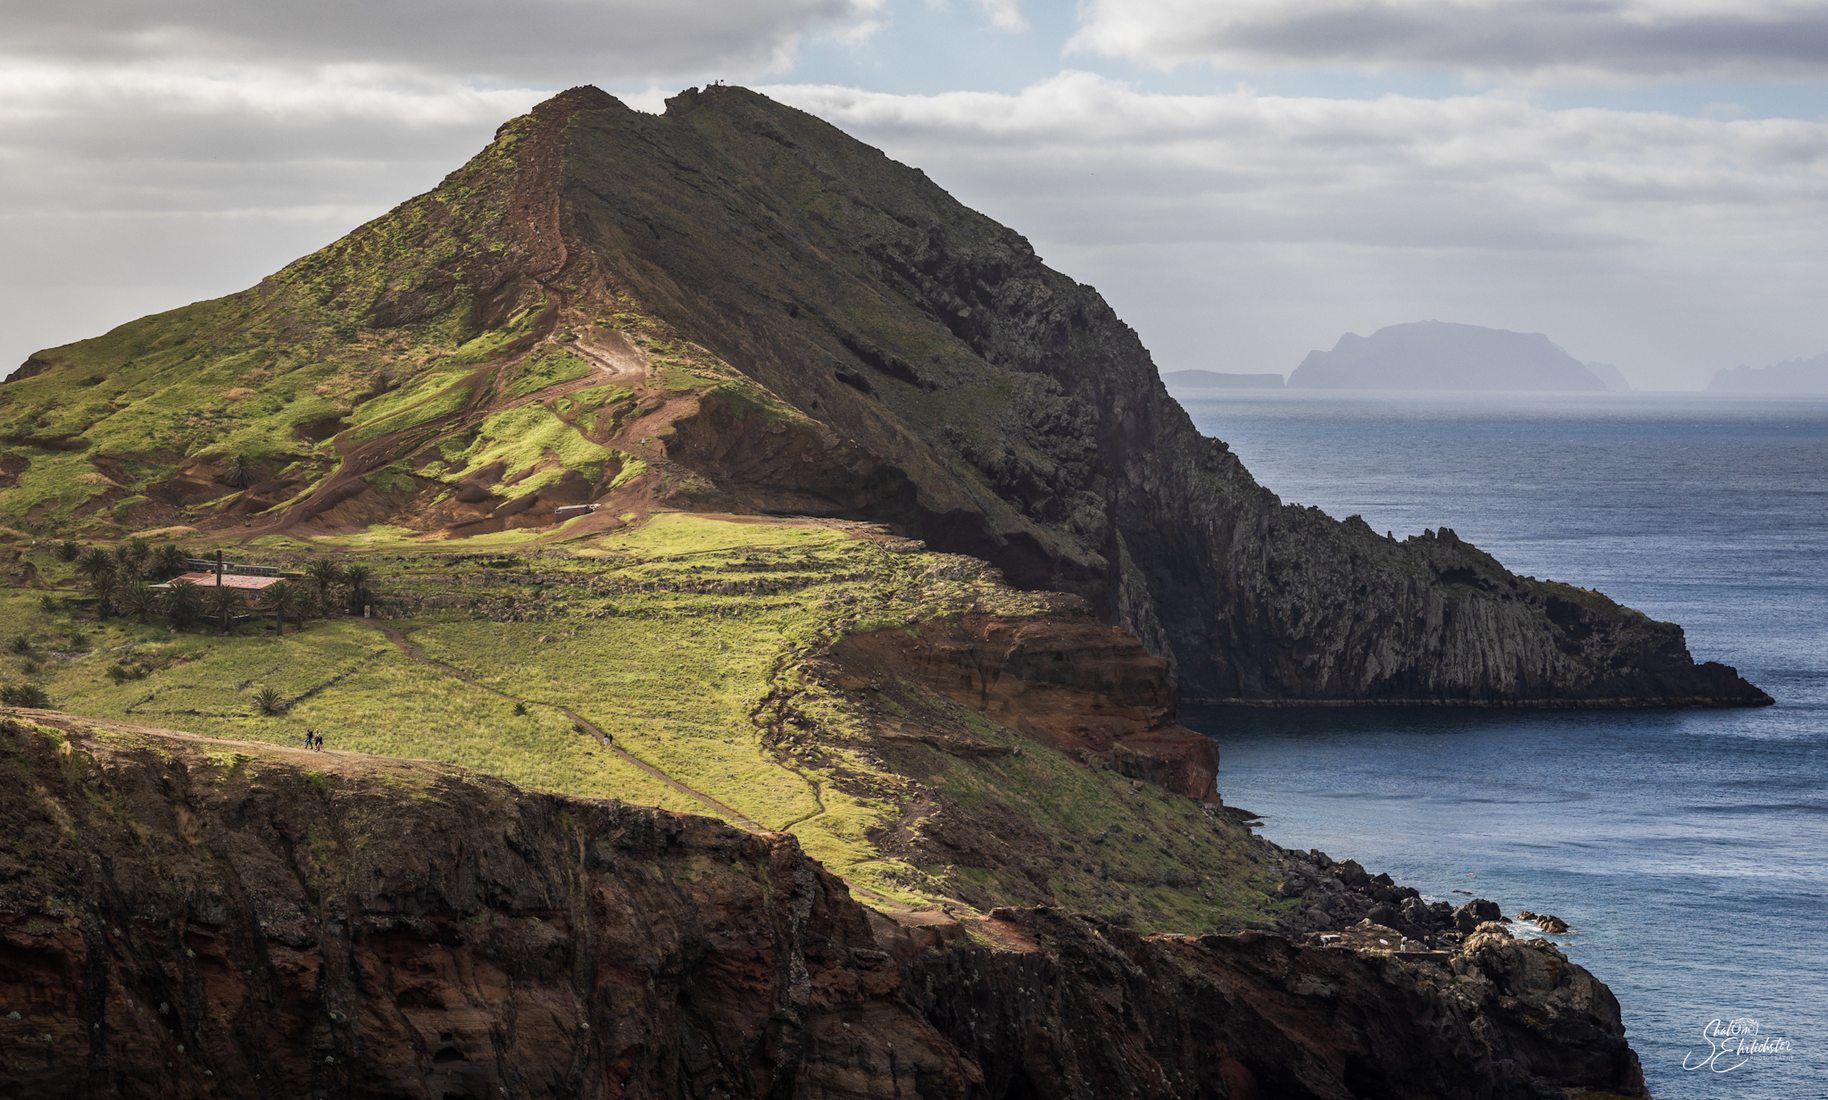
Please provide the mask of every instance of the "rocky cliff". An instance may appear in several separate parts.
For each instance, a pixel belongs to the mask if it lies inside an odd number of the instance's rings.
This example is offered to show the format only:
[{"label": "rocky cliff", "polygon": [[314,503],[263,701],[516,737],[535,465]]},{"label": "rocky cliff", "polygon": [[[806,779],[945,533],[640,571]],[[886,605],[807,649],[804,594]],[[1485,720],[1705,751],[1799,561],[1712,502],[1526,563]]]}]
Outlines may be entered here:
[{"label": "rocky cliff", "polygon": [[0,1094],[40,1097],[715,1097],[1508,1097],[1644,1095],[1611,994],[1548,945],[1520,943],[1491,923],[1442,950],[1366,924],[1336,947],[1266,936],[1143,936],[1053,910],[1001,910],[982,922],[905,924],[866,912],[783,835],[745,833],[706,819],[539,794],[433,765],[88,726],[39,712],[0,718],[0,743],[15,787],[0,812]]},{"label": "rocky cliff", "polygon": [[[915,631],[887,630],[851,635],[837,645],[831,657],[845,670],[836,683],[848,694],[917,684],[1000,724],[1046,743],[1083,762],[1112,769],[1194,799],[1217,801],[1218,747],[1214,741],[1175,722],[1175,687],[1166,660],[1148,653],[1130,633],[1083,616],[1066,615],[1013,619],[973,614],[924,624]],[[914,736],[932,736],[928,722]]]}]

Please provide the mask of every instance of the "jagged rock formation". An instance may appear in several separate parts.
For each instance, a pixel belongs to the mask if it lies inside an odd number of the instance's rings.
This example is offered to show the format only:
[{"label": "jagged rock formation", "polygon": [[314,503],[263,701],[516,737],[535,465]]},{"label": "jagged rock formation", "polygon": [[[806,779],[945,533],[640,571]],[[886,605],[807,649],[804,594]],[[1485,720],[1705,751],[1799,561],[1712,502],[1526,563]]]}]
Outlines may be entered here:
[{"label": "jagged rock formation", "polygon": [[1607,380],[1539,333],[1522,333],[1463,324],[1426,321],[1387,326],[1366,337],[1344,333],[1331,351],[1312,350],[1287,380],[1291,388],[1385,390],[1591,392],[1609,389]]},{"label": "jagged rock formation", "polygon": [[[634,111],[592,87],[565,92],[504,127],[495,143],[442,185],[246,292],[34,357],[26,379],[0,388],[0,434],[16,467],[18,522],[107,515],[287,527],[395,522],[459,532],[550,521],[562,505],[596,500],[599,526],[652,504],[845,515],[885,521],[940,548],[985,557],[1021,586],[1074,592],[1173,661],[1188,695],[1214,699],[1636,704],[1768,702],[1729,668],[1692,662],[1677,626],[1652,622],[1595,594],[1518,577],[1449,535],[1389,542],[1361,524],[1282,504],[1169,398],[1142,343],[1093,290],[1045,266],[1021,236],[960,205],[928,178],[812,117],[735,86],[677,95],[660,117]],[[210,393],[197,414],[128,430],[123,422],[232,368],[256,383]],[[232,466],[225,438],[255,451],[260,460]]]},{"label": "jagged rock formation", "polygon": [[0,808],[0,1093],[48,1098],[99,1096],[625,1097],[1490,1097],[1645,1095],[1612,995],[1549,945],[1514,942],[1497,923],[1479,926],[1452,950],[1389,941],[1399,933],[1367,924],[1354,932],[1360,947],[1326,947],[1267,936],[1143,936],[1051,910],[1003,910],[976,925],[901,925],[865,911],[785,836],[748,834],[707,819],[532,793],[438,766],[83,726],[43,714],[0,719],[0,750],[11,763],[16,792]]}]

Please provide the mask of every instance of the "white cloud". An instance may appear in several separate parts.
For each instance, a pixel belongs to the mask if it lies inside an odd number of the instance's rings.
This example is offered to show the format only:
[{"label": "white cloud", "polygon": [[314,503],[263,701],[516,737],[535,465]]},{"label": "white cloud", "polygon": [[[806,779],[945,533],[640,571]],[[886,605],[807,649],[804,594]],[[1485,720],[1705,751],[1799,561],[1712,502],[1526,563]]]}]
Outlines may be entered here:
[{"label": "white cloud", "polygon": [[306,4],[241,0],[59,0],[55,3],[9,4],[0,18],[0,41],[9,55],[93,66],[137,61],[182,59],[198,65],[347,64],[397,67],[474,82],[484,80],[529,81],[560,86],[592,80],[628,80],[716,71],[733,78],[784,69],[799,39],[807,33],[840,33],[859,24],[874,24],[886,0],[574,0],[385,0],[312,0]]},{"label": "white cloud", "polygon": [[1441,68],[1479,74],[1575,75],[1586,78],[1631,79],[1723,74],[1755,77],[1821,75],[1828,70],[1828,7],[1817,0],[1225,0],[1090,0],[1068,48],[1167,69],[1190,62],[1242,68],[1276,65],[1335,66],[1373,70]]},{"label": "white cloud", "polygon": [[1310,346],[1329,345],[1340,332],[1430,316],[1549,332],[1579,355],[1616,362],[1667,382],[1693,383],[1721,363],[1778,358],[1828,342],[1815,299],[1828,280],[1828,123],[1791,120],[1732,120],[1596,109],[1551,110],[1515,97],[1337,99],[1264,97],[1247,92],[1194,96],[1153,95],[1086,73],[1068,73],[1013,94],[884,95],[831,87],[781,87],[769,93],[816,113],[922,168],[969,203],[1026,233],[1055,266],[1101,287],[1168,365],[1287,371]]},{"label": "white cloud", "polygon": [[999,30],[1015,33],[1024,32],[1029,29],[1029,25],[1021,10],[1019,0],[979,0],[980,5],[992,26]]},{"label": "white cloud", "polygon": [[670,86],[713,78],[748,78],[787,70],[804,39],[867,36],[884,18],[887,0],[529,0],[315,0],[303,4],[266,0],[68,0],[34,3],[0,1],[0,234],[7,262],[0,274],[0,375],[37,348],[95,334],[135,314],[238,289],[434,183],[486,143],[496,126],[563,86],[582,83]]}]

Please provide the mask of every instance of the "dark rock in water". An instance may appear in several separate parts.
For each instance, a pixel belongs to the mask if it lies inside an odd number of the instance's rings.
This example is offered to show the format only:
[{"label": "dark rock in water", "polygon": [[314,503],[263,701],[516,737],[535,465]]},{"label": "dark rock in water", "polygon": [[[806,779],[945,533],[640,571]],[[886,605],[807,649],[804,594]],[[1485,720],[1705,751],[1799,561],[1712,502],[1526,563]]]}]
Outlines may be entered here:
[{"label": "dark rock in water", "polygon": [[1550,914],[1539,914],[1529,910],[1520,910],[1519,915],[1519,920],[1533,924],[1541,931],[1553,934],[1563,934],[1569,932],[1569,926],[1565,920]]},{"label": "dark rock in water", "polygon": [[1348,859],[1338,862],[1337,873],[1339,877],[1348,887],[1359,890],[1367,890],[1371,883],[1371,878],[1362,866],[1355,860]]},{"label": "dark rock in water", "polygon": [[1453,910],[1453,920],[1456,928],[1463,933],[1472,933],[1479,925],[1502,921],[1502,913],[1497,904],[1486,899],[1475,899]]}]

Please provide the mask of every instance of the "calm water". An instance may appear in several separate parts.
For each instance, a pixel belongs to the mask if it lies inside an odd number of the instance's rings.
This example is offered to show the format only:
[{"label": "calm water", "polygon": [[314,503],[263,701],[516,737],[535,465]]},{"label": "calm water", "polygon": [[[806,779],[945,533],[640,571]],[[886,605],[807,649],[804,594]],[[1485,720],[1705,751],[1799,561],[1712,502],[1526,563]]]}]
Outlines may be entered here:
[{"label": "calm water", "polygon": [[[1559,940],[1618,993],[1653,1092],[1662,1099],[1828,1097],[1828,402],[1732,402],[1635,395],[1571,399],[1413,399],[1233,395],[1183,400],[1203,430],[1227,440],[1257,476],[1284,497],[1404,535],[1445,524],[1522,572],[1596,587],[1657,617],[1683,623],[1696,656],[1731,663],[1780,701],[1766,710],[1598,713],[1407,710],[1191,710],[1185,718],[1221,742],[1220,787],[1228,801],[1263,813],[1270,839],[1356,858],[1436,897],[1464,901],[1459,890],[1565,917],[1575,930]],[[1754,1017],[1763,1034],[1789,1037],[1791,1053],[1754,1056],[1731,1073],[1683,1069],[1710,1051],[1700,1031],[1715,1018]]]}]

